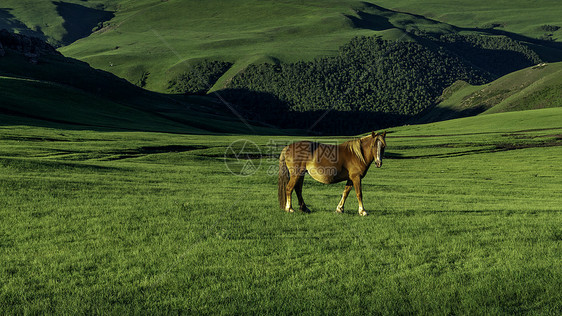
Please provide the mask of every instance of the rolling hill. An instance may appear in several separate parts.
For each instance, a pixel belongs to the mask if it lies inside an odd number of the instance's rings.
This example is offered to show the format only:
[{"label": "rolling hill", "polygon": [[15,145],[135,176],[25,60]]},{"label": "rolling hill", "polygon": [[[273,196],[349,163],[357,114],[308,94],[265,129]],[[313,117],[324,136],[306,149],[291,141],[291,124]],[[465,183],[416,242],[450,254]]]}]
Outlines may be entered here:
[{"label": "rolling hill", "polygon": [[[408,1],[391,1],[363,2],[354,0],[338,1],[270,1],[214,0],[210,1],[106,0],[37,2],[32,0],[5,0],[0,11],[0,27],[41,37],[57,45],[64,45],[60,49],[65,55],[88,62],[91,66],[108,71],[151,90],[163,92],[167,90],[169,81],[203,59],[217,59],[232,62],[236,71],[229,72],[224,82],[247,64],[273,60],[292,62],[337,54],[339,47],[355,36],[380,35],[387,39],[412,40],[408,33],[419,31],[440,34],[478,32],[488,34],[514,36],[519,40],[534,41],[538,38],[553,40],[560,39],[561,30],[544,30],[544,25],[561,26],[562,4],[556,1],[546,0],[530,3],[521,0],[507,3],[502,2],[478,1],[467,3],[440,0],[427,3]],[[554,61],[552,55],[560,57],[559,52],[544,51],[547,61]]]},{"label": "rolling hill", "polygon": [[[360,91],[350,98],[345,94],[351,87],[335,87],[336,95],[321,99],[328,94],[317,86],[331,87],[330,82],[317,82],[315,86],[307,86],[315,77],[304,77],[297,88],[277,78],[278,87],[270,90],[254,83],[272,79],[258,76],[251,84],[241,76],[252,77],[248,69],[261,71],[271,65],[284,69],[325,58],[336,58],[344,47],[359,36],[377,36],[390,42],[419,44],[433,53],[441,54],[445,46],[447,61],[456,59],[469,72],[480,72],[487,82],[538,62],[548,62],[550,66],[562,60],[562,47],[559,41],[562,7],[559,2],[546,0],[531,4],[521,0],[509,3],[478,1],[469,4],[443,1],[420,3],[409,1],[282,1],[179,1],[77,0],[45,2],[5,0],[0,8],[0,28],[39,37],[56,46],[66,56],[73,58],[73,62],[52,61],[31,69],[24,63],[12,62],[8,55],[1,64],[4,84],[52,91],[60,84],[76,88],[96,98],[130,106],[180,124],[186,123],[196,131],[233,131],[230,125],[220,123],[233,114],[214,98],[191,97],[185,98],[161,93],[193,93],[178,87],[177,81],[206,78],[199,93],[227,90],[223,93],[232,102],[242,102],[241,108],[247,107],[246,97],[238,98],[229,92],[233,89],[255,93],[249,97],[265,104],[271,100],[282,100],[282,108],[306,112],[304,122],[309,126],[334,104],[345,112],[357,107],[376,113],[383,107],[389,116],[412,115],[431,107],[434,98],[455,80],[470,81],[474,86],[483,83],[473,76],[438,74],[440,84],[425,84],[414,80],[401,87],[399,82],[390,83],[383,77],[377,77],[377,84],[353,81]],[[474,110],[479,105],[467,104],[446,105],[476,88],[458,82],[445,91],[443,99],[452,94],[451,98],[425,113],[419,122],[474,114],[484,109]],[[550,100],[548,96],[557,92],[536,83],[531,98]],[[523,108],[529,97],[516,97],[517,89],[512,89],[510,99],[521,104],[502,108]],[[219,62],[229,66],[208,74],[204,67],[210,62]],[[381,87],[401,96],[391,100],[376,96]],[[388,107],[388,102],[398,104],[416,103],[415,110]],[[138,90],[115,77],[108,80],[110,73],[155,93]],[[271,121],[261,119],[263,113],[250,112],[244,113],[247,120]],[[283,91],[315,91],[305,97],[289,96]],[[374,126],[400,124],[408,120],[401,118]],[[518,55],[525,54],[526,61],[507,62]],[[27,78],[35,81],[5,81],[11,78]],[[413,65],[412,70],[420,73],[424,70]],[[410,65],[398,72],[401,77]],[[78,59],[89,64],[78,66]],[[466,40],[472,36],[484,40]],[[501,45],[489,44],[500,39]],[[310,108],[321,113],[308,113]],[[409,122],[416,122],[417,116]]]},{"label": "rolling hill", "polygon": [[471,85],[463,81],[459,81],[446,89],[435,107],[415,119],[416,123],[439,121],[458,117],[501,112],[527,110],[562,106],[562,62],[548,64],[546,63],[527,68],[511,73],[485,85]]},{"label": "rolling hill", "polygon": [[0,124],[5,125],[17,124],[46,126],[64,124],[79,128],[156,131],[182,133],[225,133],[240,132],[272,133],[268,128],[248,125],[236,118],[224,103],[207,98],[159,94],[142,89],[110,73],[92,68],[86,63],[60,55],[48,45],[25,36],[2,32],[3,54],[0,58]]},{"label": "rolling hill", "polygon": [[[535,20],[537,31],[520,34],[512,33],[510,28],[490,28],[495,24],[491,22],[467,26],[456,26],[454,19],[443,22],[422,16],[388,9],[365,2],[353,1],[308,2],[296,1],[273,2],[269,1],[207,1],[203,2],[169,1],[142,5],[138,3],[122,7],[104,29],[61,49],[64,54],[87,62],[96,68],[107,70],[136,84],[146,77],[144,88],[162,92],[168,91],[169,81],[203,60],[223,60],[233,63],[234,71],[228,72],[219,82],[227,82],[249,64],[268,62],[286,62],[307,61],[320,56],[334,56],[339,48],[355,36],[366,36],[379,35],[386,39],[403,41],[414,40],[412,32],[425,32],[435,34],[478,34],[511,36],[524,41],[534,41],[542,49],[545,61],[562,60],[560,51],[551,47],[548,41],[539,42],[535,39],[545,34],[540,29],[542,20]],[[554,4],[548,9],[562,13],[562,6]],[[553,19],[551,24],[562,25],[562,20]],[[505,21],[519,21],[513,16],[508,16]],[[224,84],[213,87],[219,90]]]},{"label": "rolling hill", "polygon": [[3,0],[0,6],[0,29],[6,29],[9,31],[39,38],[57,47],[67,45],[81,38],[89,36],[98,25],[113,18],[119,1],[95,1],[90,0],[86,1],[77,0],[63,1]]}]

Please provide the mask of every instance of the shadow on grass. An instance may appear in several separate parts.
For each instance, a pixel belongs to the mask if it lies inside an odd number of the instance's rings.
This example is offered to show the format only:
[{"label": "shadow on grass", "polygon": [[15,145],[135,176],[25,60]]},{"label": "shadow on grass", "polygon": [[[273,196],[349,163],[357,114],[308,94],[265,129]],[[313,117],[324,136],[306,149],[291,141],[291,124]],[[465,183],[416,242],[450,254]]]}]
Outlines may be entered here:
[{"label": "shadow on grass", "polygon": [[46,37],[45,34],[42,32],[40,27],[37,27],[35,31],[31,29],[26,25],[20,21],[13,15],[10,12],[13,8],[0,8],[0,30],[5,29],[9,31],[13,31],[18,30],[19,33],[25,35],[39,38],[45,41]]},{"label": "shadow on grass", "polygon": [[36,171],[53,171],[57,170],[59,171],[63,170],[74,171],[78,170],[83,171],[89,170],[92,171],[113,171],[118,170],[123,171],[127,169],[122,168],[80,163],[72,163],[39,159],[4,158],[0,158],[0,165],[1,167],[19,170],[23,172]]},{"label": "shadow on grass", "polygon": [[67,33],[63,36],[62,41],[65,46],[79,39],[89,36],[92,32],[92,31],[99,23],[111,20],[115,15],[111,12],[90,8],[77,4],[58,1],[59,2],[53,1],[56,6],[57,13],[64,19],[63,27],[64,27]]}]

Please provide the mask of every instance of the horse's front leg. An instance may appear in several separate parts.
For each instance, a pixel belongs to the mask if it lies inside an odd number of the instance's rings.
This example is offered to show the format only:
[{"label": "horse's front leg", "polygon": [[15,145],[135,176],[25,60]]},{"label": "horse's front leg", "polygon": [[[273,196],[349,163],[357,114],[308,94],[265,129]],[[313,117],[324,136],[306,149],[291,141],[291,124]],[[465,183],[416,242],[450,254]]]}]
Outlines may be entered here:
[{"label": "horse's front leg", "polygon": [[361,179],[359,176],[357,176],[352,178],[353,185],[355,189],[359,206],[358,213],[362,216],[367,216],[368,214],[364,209],[362,199]]},{"label": "horse's front leg", "polygon": [[336,209],[336,212],[341,213],[345,212],[344,211],[344,205],[347,197],[353,185],[353,182],[350,180],[348,180],[345,187],[343,192],[342,197]]}]

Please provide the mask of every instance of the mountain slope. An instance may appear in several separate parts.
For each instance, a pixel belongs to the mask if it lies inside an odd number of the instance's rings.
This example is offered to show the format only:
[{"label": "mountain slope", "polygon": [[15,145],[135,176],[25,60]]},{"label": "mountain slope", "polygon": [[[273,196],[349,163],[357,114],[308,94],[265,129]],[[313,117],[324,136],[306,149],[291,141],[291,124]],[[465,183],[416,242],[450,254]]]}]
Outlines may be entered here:
[{"label": "mountain slope", "polygon": [[[0,27],[40,37],[59,45],[68,45],[60,49],[65,55],[88,62],[93,67],[111,72],[131,82],[155,91],[167,92],[169,81],[185,72],[198,60],[213,59],[233,62],[235,70],[248,65],[248,59],[257,61],[271,59],[285,62],[304,61],[320,56],[335,55],[340,46],[356,36],[380,35],[391,40],[412,40],[408,33],[421,31],[438,34],[485,32],[485,34],[515,36],[517,40],[532,41],[540,37],[550,40],[560,38],[562,29],[542,29],[546,26],[562,26],[562,2],[547,0],[536,1],[531,4],[522,0],[505,3],[478,0],[469,4],[440,0],[422,4],[411,0],[366,2],[354,0],[336,1],[312,1],[288,0],[283,2],[254,0],[167,1],[153,0],[75,0],[44,2],[29,0],[5,0],[0,11]],[[559,45],[542,49],[545,61],[560,59]],[[220,78],[218,88],[231,79],[234,71]]]},{"label": "mountain slope", "polygon": [[[319,56],[335,55],[339,47],[355,36],[381,35],[385,39],[405,41],[412,40],[411,33],[422,32],[437,34],[470,33],[483,33],[489,35],[517,36],[517,40],[534,41],[545,33],[539,29],[543,22],[535,16],[532,21],[526,12],[500,14],[506,5],[490,4],[505,26],[492,29],[493,23],[486,29],[480,24],[467,25],[466,19],[461,19],[463,27],[455,26],[455,19],[449,19],[444,23],[432,17],[443,11],[439,6],[443,1],[423,7],[425,16],[386,9],[368,2],[354,1],[257,1],[225,0],[197,1],[146,1],[120,1],[114,18],[105,24],[104,28],[87,37],[60,49],[64,54],[87,62],[94,67],[109,71],[134,83],[140,83],[148,89],[162,92],[167,91],[169,81],[188,70],[193,63],[203,59],[229,61],[236,69],[248,64],[248,60],[274,59],[283,62],[307,61]],[[527,17],[526,22],[538,30],[522,35],[512,33],[508,26],[518,21],[522,17]],[[544,5],[537,4],[536,14],[543,12],[550,17],[554,11],[562,14],[562,4],[549,2]],[[561,59],[562,54],[555,46],[542,48],[544,60]],[[562,25],[562,18],[547,21],[555,25]],[[550,40],[534,43],[539,46],[551,45]],[[477,16],[479,7],[468,11]],[[218,79],[224,83],[232,77]],[[523,2],[509,4],[514,8]],[[479,6],[488,8],[482,1]],[[555,39],[560,31],[554,31]]]},{"label": "mountain slope", "polygon": [[485,85],[471,85],[462,81],[457,82],[444,91],[439,103],[420,117],[415,119],[416,123],[430,122],[483,113],[493,113],[555,107],[562,107],[562,62],[556,63],[546,63],[527,68],[511,73]]},{"label": "mountain slope", "polygon": [[189,133],[241,132],[273,133],[269,129],[247,125],[236,118],[226,106],[211,99],[158,94],[141,89],[110,73],[94,69],[83,62],[62,56],[47,44],[24,36],[1,32],[0,41],[2,52],[0,56],[0,109],[0,124],[14,124],[18,121],[22,124],[41,125],[64,124],[84,128],[103,128]]},{"label": "mountain slope", "polygon": [[[333,1],[307,1],[289,0],[281,2],[265,1],[215,0],[202,2],[194,0],[170,0],[166,1],[154,0],[73,0],[51,1],[21,0],[3,0],[0,10],[0,27],[17,32],[34,32],[47,38],[50,43],[60,42],[71,25],[83,29],[87,26],[96,31],[99,27],[91,21],[105,21],[122,22],[123,18],[139,20],[133,15],[145,15],[151,12],[159,11],[196,18],[197,22],[204,21],[206,17],[224,18],[224,23],[232,27],[232,22],[245,25],[247,30],[258,30],[264,20],[273,16],[278,18],[278,26],[284,24],[283,20],[292,13],[308,12],[306,18],[313,20],[315,16],[328,15],[330,11],[342,14],[349,14],[349,8],[359,8],[366,5],[374,4],[400,12],[426,17],[465,28],[482,28],[491,27],[535,38],[543,36],[547,33],[553,33],[553,37],[560,37],[562,30],[551,31],[543,30],[540,26],[559,24],[562,7],[561,2],[554,0],[527,1],[517,0],[508,2],[476,0],[470,2],[439,0],[428,2],[423,2],[408,0],[379,0],[375,2],[362,2],[355,0]],[[409,23],[410,18],[402,16],[393,22],[403,21],[415,27],[415,23]],[[201,29],[215,25],[211,22],[204,25],[188,24]],[[181,28],[191,22],[177,21],[176,28]],[[379,29],[390,25],[382,20],[378,25]],[[155,27],[168,21],[156,21]],[[321,22],[328,24],[334,22],[327,19]],[[81,25],[74,24],[79,18]],[[251,10],[255,10],[255,14],[251,15]],[[171,8],[180,10],[173,12]],[[305,26],[307,21],[301,21]]]},{"label": "mountain slope", "polygon": [[102,128],[124,130],[165,131],[178,132],[203,133],[207,131],[187,125],[175,122],[135,108],[117,103],[72,87],[49,82],[7,77],[0,77],[0,95],[2,99],[0,121],[0,125],[8,124],[19,125],[41,125],[56,126],[63,124],[77,127]]},{"label": "mountain slope", "polygon": [[[198,93],[234,88],[242,92],[251,87],[245,82],[234,85],[236,77],[272,63],[274,72],[304,62],[322,60],[318,56],[337,56],[337,48],[358,35],[379,35],[384,39],[401,42],[415,42],[440,55],[444,47],[451,60],[457,58],[469,69],[487,74],[485,81],[469,81],[473,83],[485,82],[540,61],[554,62],[562,60],[562,46],[556,40],[560,34],[562,4],[547,0],[530,4],[518,0],[508,4],[477,1],[469,6],[461,3],[453,5],[440,1],[424,5],[410,1],[382,1],[375,3],[355,1],[245,1],[239,0],[183,1],[131,0],[55,1],[33,6],[31,0],[5,0],[6,8],[0,8],[0,26],[40,36],[61,45],[60,51],[152,91],[169,92],[181,85],[172,85],[179,78],[197,82]],[[98,97],[177,120],[205,130],[224,130],[221,122],[225,116],[232,115],[224,106],[220,109],[211,102],[203,101],[203,106],[193,105],[181,98],[148,93],[104,72],[96,71],[76,61],[61,61],[54,57],[48,62],[32,67],[8,55],[0,65],[0,74],[10,77],[35,79],[47,84],[56,83],[71,86]],[[406,80],[402,86],[383,80],[352,89],[342,85],[343,89],[327,100],[314,93],[297,107],[322,111],[333,108],[330,104],[343,102],[342,109],[354,108],[359,103],[348,92],[353,90],[373,105],[360,107],[376,109],[387,106],[382,98],[371,98],[375,93],[392,91],[396,104],[404,104],[404,99],[415,100],[408,93],[423,90],[423,104],[414,105],[416,109],[426,109],[447,85],[462,77],[443,76],[445,84],[429,84],[429,91],[415,80]],[[193,72],[202,66],[216,61],[232,66],[211,74]],[[299,88],[303,91],[314,91],[308,84],[310,78],[304,77]],[[454,95],[477,91],[468,85]],[[518,58],[526,55],[524,64],[504,61]],[[365,72],[360,69],[352,74],[364,81]],[[272,98],[292,103],[278,93],[273,93]],[[557,93],[555,88],[544,96],[535,95],[531,98],[544,98]],[[260,107],[267,108],[267,99],[257,98]],[[317,85],[330,88],[334,84],[320,80]],[[271,93],[276,91],[253,89],[252,93]],[[204,112],[212,117],[207,120],[197,119]],[[487,45],[499,39],[501,46]],[[295,90],[277,86],[273,90]],[[466,40],[477,34],[477,40]],[[191,93],[180,89],[175,93]],[[296,104],[284,104],[293,108]]]},{"label": "mountain slope", "polygon": [[114,16],[113,12],[117,7],[118,0],[75,0],[53,1],[15,0],[2,0],[0,7],[0,29],[6,29],[9,31],[40,38],[55,46],[60,46],[67,45],[77,40],[88,36],[105,21],[111,20]]}]

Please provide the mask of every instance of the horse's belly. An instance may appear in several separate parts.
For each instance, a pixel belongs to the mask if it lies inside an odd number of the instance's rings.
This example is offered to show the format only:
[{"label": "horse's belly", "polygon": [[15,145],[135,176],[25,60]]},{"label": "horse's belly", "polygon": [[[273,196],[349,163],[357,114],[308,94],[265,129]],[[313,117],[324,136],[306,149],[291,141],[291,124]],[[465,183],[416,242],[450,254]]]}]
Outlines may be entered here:
[{"label": "horse's belly", "polygon": [[319,182],[327,184],[334,183],[337,175],[337,169],[333,167],[313,167],[315,168],[310,168],[309,167],[308,172],[312,178]]}]

